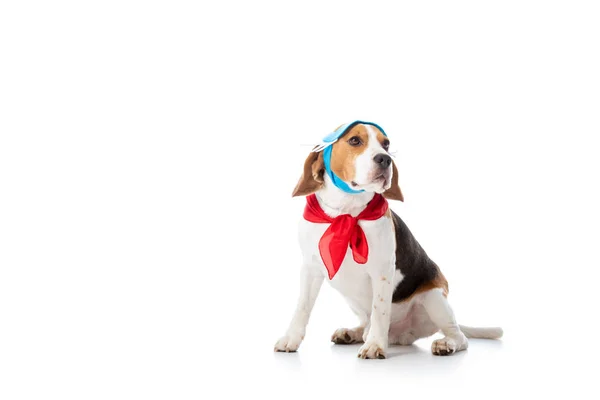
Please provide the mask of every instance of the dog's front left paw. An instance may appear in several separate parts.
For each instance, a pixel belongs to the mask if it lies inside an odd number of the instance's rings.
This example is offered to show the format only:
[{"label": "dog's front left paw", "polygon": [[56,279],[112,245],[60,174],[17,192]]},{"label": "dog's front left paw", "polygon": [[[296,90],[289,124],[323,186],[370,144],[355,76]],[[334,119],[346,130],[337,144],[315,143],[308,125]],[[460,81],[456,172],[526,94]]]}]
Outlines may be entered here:
[{"label": "dog's front left paw", "polygon": [[293,335],[286,335],[279,339],[276,343],[274,347],[274,352],[296,352],[300,345],[303,339],[303,336]]},{"label": "dog's front left paw", "polygon": [[376,343],[372,342],[366,342],[359,350],[357,356],[362,359],[385,359],[386,355],[384,349]]}]

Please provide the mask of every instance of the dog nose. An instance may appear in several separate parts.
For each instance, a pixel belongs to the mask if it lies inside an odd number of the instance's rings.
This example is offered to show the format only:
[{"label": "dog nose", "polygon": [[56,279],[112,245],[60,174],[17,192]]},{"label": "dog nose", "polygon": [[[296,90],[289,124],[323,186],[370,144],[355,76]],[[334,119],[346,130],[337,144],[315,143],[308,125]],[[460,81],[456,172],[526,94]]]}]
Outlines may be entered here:
[{"label": "dog nose", "polygon": [[376,164],[381,168],[383,169],[388,168],[392,161],[390,156],[385,154],[377,154],[373,159]]}]

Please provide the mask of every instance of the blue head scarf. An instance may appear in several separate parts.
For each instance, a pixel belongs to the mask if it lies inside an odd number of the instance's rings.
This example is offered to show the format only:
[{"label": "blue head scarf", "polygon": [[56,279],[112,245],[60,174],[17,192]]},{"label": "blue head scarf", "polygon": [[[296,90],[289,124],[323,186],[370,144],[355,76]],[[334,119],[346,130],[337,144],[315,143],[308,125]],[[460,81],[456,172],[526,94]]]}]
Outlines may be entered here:
[{"label": "blue head scarf", "polygon": [[374,123],[362,121],[355,121],[341,126],[333,132],[324,137],[321,144],[316,147],[312,152],[318,152],[323,150],[323,155],[325,170],[326,173],[330,178],[334,185],[344,192],[354,194],[364,192],[364,190],[355,190],[349,187],[349,185],[345,182],[332,171],[330,166],[331,160],[332,144],[336,142],[341,137],[357,124],[370,125],[377,127],[387,138],[387,135],[383,129],[378,125]]}]

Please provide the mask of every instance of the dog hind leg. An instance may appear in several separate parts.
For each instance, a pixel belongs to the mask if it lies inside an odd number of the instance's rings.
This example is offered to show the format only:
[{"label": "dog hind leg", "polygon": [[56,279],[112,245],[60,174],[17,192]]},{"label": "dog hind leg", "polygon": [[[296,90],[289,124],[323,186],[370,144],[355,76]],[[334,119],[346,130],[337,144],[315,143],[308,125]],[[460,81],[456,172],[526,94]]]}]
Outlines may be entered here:
[{"label": "dog hind leg", "polygon": [[468,341],[466,337],[460,329],[457,323],[453,312],[448,302],[441,289],[432,289],[425,293],[422,300],[422,304],[427,312],[432,322],[441,330],[445,337],[434,341],[432,344],[432,353],[435,355],[450,355],[456,352],[467,349],[468,345]]}]

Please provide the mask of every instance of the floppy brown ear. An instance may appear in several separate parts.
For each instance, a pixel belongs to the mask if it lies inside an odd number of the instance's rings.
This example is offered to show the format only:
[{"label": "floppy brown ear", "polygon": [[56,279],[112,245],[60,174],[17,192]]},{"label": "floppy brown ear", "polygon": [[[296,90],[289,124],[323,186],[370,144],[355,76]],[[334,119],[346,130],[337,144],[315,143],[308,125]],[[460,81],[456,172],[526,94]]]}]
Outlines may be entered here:
[{"label": "floppy brown ear", "polygon": [[388,199],[395,200],[404,201],[403,195],[400,188],[398,184],[398,171],[394,162],[392,161],[393,174],[390,188],[386,190],[383,194],[384,197]]},{"label": "floppy brown ear", "polygon": [[317,153],[311,152],[305,161],[303,173],[292,194],[292,197],[299,196],[305,196],[318,190],[322,187],[324,182],[323,178],[324,170],[323,151]]}]

